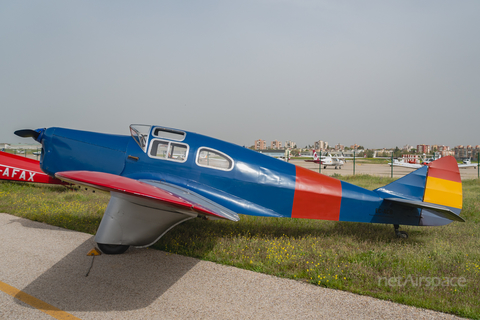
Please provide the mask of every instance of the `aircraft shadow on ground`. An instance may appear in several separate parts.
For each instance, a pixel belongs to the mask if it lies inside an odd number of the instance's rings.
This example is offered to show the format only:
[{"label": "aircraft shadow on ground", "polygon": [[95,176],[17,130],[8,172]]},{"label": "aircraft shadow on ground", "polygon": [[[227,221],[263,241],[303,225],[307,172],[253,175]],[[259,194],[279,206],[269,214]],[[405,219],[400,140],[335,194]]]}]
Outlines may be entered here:
[{"label": "aircraft shadow on ground", "polygon": [[[91,265],[93,258],[86,255],[94,246],[94,241],[92,236],[76,248],[22,290],[35,297],[66,311],[122,311],[135,310],[147,307],[161,296],[197,264],[199,260],[178,255],[168,254],[159,250],[130,248],[125,254],[117,255],[102,255],[94,258],[94,262],[88,277],[85,276]],[[212,242],[203,249],[207,253],[218,240],[232,233],[237,234],[247,233],[251,236],[259,235],[264,237],[321,235],[325,237],[330,237],[335,235],[346,236],[354,236],[364,241],[381,242],[389,242],[393,240],[393,227],[382,225],[377,225],[353,223],[330,223],[323,225],[311,226],[302,226],[293,231],[281,226],[269,225],[253,231],[249,226],[239,223],[225,224],[214,227],[207,221],[199,221],[182,224],[168,233],[165,240],[180,234],[184,237],[188,237],[190,233],[201,234],[205,229],[209,229]],[[20,219],[21,224],[27,227],[38,227],[38,223],[25,221]],[[46,229],[57,228],[45,224]],[[194,232],[189,224],[195,225]]]},{"label": "aircraft shadow on ground", "polygon": [[[254,226],[254,222],[243,223],[242,219],[238,222],[224,222],[215,225],[211,222],[198,219],[188,221],[178,226],[170,231],[153,246],[160,249],[173,247],[170,242],[186,242],[183,244],[188,246],[190,242],[197,242],[197,238],[203,239],[204,242],[210,244],[205,246],[204,250],[208,251],[216,244],[218,240],[234,236],[238,236],[255,237],[267,239],[286,237],[300,238],[309,237],[352,237],[361,241],[368,241],[374,243],[387,243],[400,240],[395,235],[393,225],[347,222],[324,221],[308,220],[299,219],[298,224],[282,224],[282,218],[261,218],[268,219],[269,223],[263,223],[261,219],[258,224]],[[408,243],[422,242],[422,239],[415,235],[422,235],[422,229],[414,226],[401,226],[401,230],[407,231],[413,236],[408,239]],[[275,224],[275,219],[280,222]],[[207,237],[211,241],[205,241]]]},{"label": "aircraft shadow on ground", "polygon": [[15,216],[12,215],[12,219],[7,223],[9,224],[18,223],[24,227],[28,228],[37,229],[51,230],[60,231],[71,232],[75,232],[75,231],[55,226],[47,224],[42,222],[30,220],[26,218]]},{"label": "aircraft shadow on ground", "polygon": [[[94,245],[93,238],[90,238],[21,290],[35,297],[65,311],[124,311],[140,309],[148,306],[164,293],[198,263],[196,259],[170,254],[155,250],[130,248],[124,255],[104,255],[93,257],[86,255]],[[87,278],[86,274],[90,267],[93,258],[94,260],[93,266]]]}]

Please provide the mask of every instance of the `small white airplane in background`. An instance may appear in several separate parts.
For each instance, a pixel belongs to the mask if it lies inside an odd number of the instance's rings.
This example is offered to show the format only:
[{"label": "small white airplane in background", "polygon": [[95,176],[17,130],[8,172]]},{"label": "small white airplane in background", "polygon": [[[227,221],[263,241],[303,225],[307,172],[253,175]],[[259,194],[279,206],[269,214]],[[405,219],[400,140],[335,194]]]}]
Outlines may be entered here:
[{"label": "small white airplane in background", "polygon": [[313,160],[303,160],[307,162],[321,163],[321,164],[325,170],[327,166],[335,166],[335,169],[341,169],[345,162],[341,159],[337,157],[332,157],[330,153],[329,152],[327,156],[320,156],[320,160],[315,150],[313,150]]},{"label": "small white airplane in background", "polygon": [[477,166],[477,164],[473,164],[471,163],[471,159],[464,159],[462,164],[459,164],[458,167],[461,168],[465,168],[472,167],[476,168]]},{"label": "small white airplane in background", "polygon": [[[421,168],[424,165],[422,164],[410,163],[406,162],[403,158],[401,159],[394,159],[393,162],[393,166],[398,166],[410,168],[415,169]],[[392,163],[389,162],[388,165],[392,166]]]},{"label": "small white airplane in background", "polygon": [[[435,160],[435,159],[431,158],[427,158],[429,159],[424,160],[422,164],[409,163],[404,161],[404,159],[394,159],[393,166],[398,166],[410,168],[415,169],[421,168],[422,166],[427,165]],[[470,159],[465,159],[462,164],[458,164],[459,169],[460,168],[467,168],[472,167],[476,168],[477,164],[472,164]],[[387,163],[391,166],[392,166],[392,163]]]}]

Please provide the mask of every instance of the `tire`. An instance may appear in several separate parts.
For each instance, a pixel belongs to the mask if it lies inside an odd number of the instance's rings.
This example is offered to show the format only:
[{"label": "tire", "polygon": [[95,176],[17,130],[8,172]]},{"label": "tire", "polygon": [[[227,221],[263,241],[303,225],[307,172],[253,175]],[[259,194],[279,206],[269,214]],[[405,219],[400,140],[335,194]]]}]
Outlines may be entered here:
[{"label": "tire", "polygon": [[408,237],[408,236],[407,232],[403,231],[398,231],[396,234],[397,237],[400,238],[407,239]]},{"label": "tire", "polygon": [[122,254],[130,247],[127,245],[117,245],[103,244],[97,243],[98,246],[102,253],[107,254]]}]

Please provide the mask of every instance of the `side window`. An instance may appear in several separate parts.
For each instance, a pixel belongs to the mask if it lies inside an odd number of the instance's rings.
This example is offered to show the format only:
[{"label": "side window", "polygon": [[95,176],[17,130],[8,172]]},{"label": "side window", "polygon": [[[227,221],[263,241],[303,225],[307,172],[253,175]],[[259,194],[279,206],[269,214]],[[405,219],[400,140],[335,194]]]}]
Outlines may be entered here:
[{"label": "side window", "polygon": [[197,154],[196,164],[200,166],[212,168],[227,171],[231,170],[233,167],[233,159],[219,151],[207,148],[200,148]]},{"label": "side window", "polygon": [[176,143],[171,143],[170,146],[170,152],[169,157],[176,160],[180,161],[184,161],[186,159],[188,150],[187,145]]},{"label": "side window", "polygon": [[152,143],[151,149],[150,151],[150,155],[159,158],[167,158],[168,146],[169,143],[165,141],[158,140],[154,140]]},{"label": "side window", "polygon": [[171,160],[181,162],[185,162],[187,158],[188,154],[188,145],[182,143],[172,142],[156,139],[152,141],[150,148],[149,156],[155,158]]}]

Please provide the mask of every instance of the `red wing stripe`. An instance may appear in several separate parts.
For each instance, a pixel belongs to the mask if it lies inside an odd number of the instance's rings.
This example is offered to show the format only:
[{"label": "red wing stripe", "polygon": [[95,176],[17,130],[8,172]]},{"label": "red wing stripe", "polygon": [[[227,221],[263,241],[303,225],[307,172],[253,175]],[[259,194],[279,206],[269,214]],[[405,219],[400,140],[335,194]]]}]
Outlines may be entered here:
[{"label": "red wing stripe", "polygon": [[107,173],[86,171],[70,171],[66,172],[60,172],[56,173],[56,177],[62,180],[73,183],[85,185],[105,191],[114,191],[137,196],[162,201],[178,207],[189,208],[200,213],[211,215],[222,218],[224,217],[195,203],[190,202],[172,193],[137,180],[111,174]]}]

